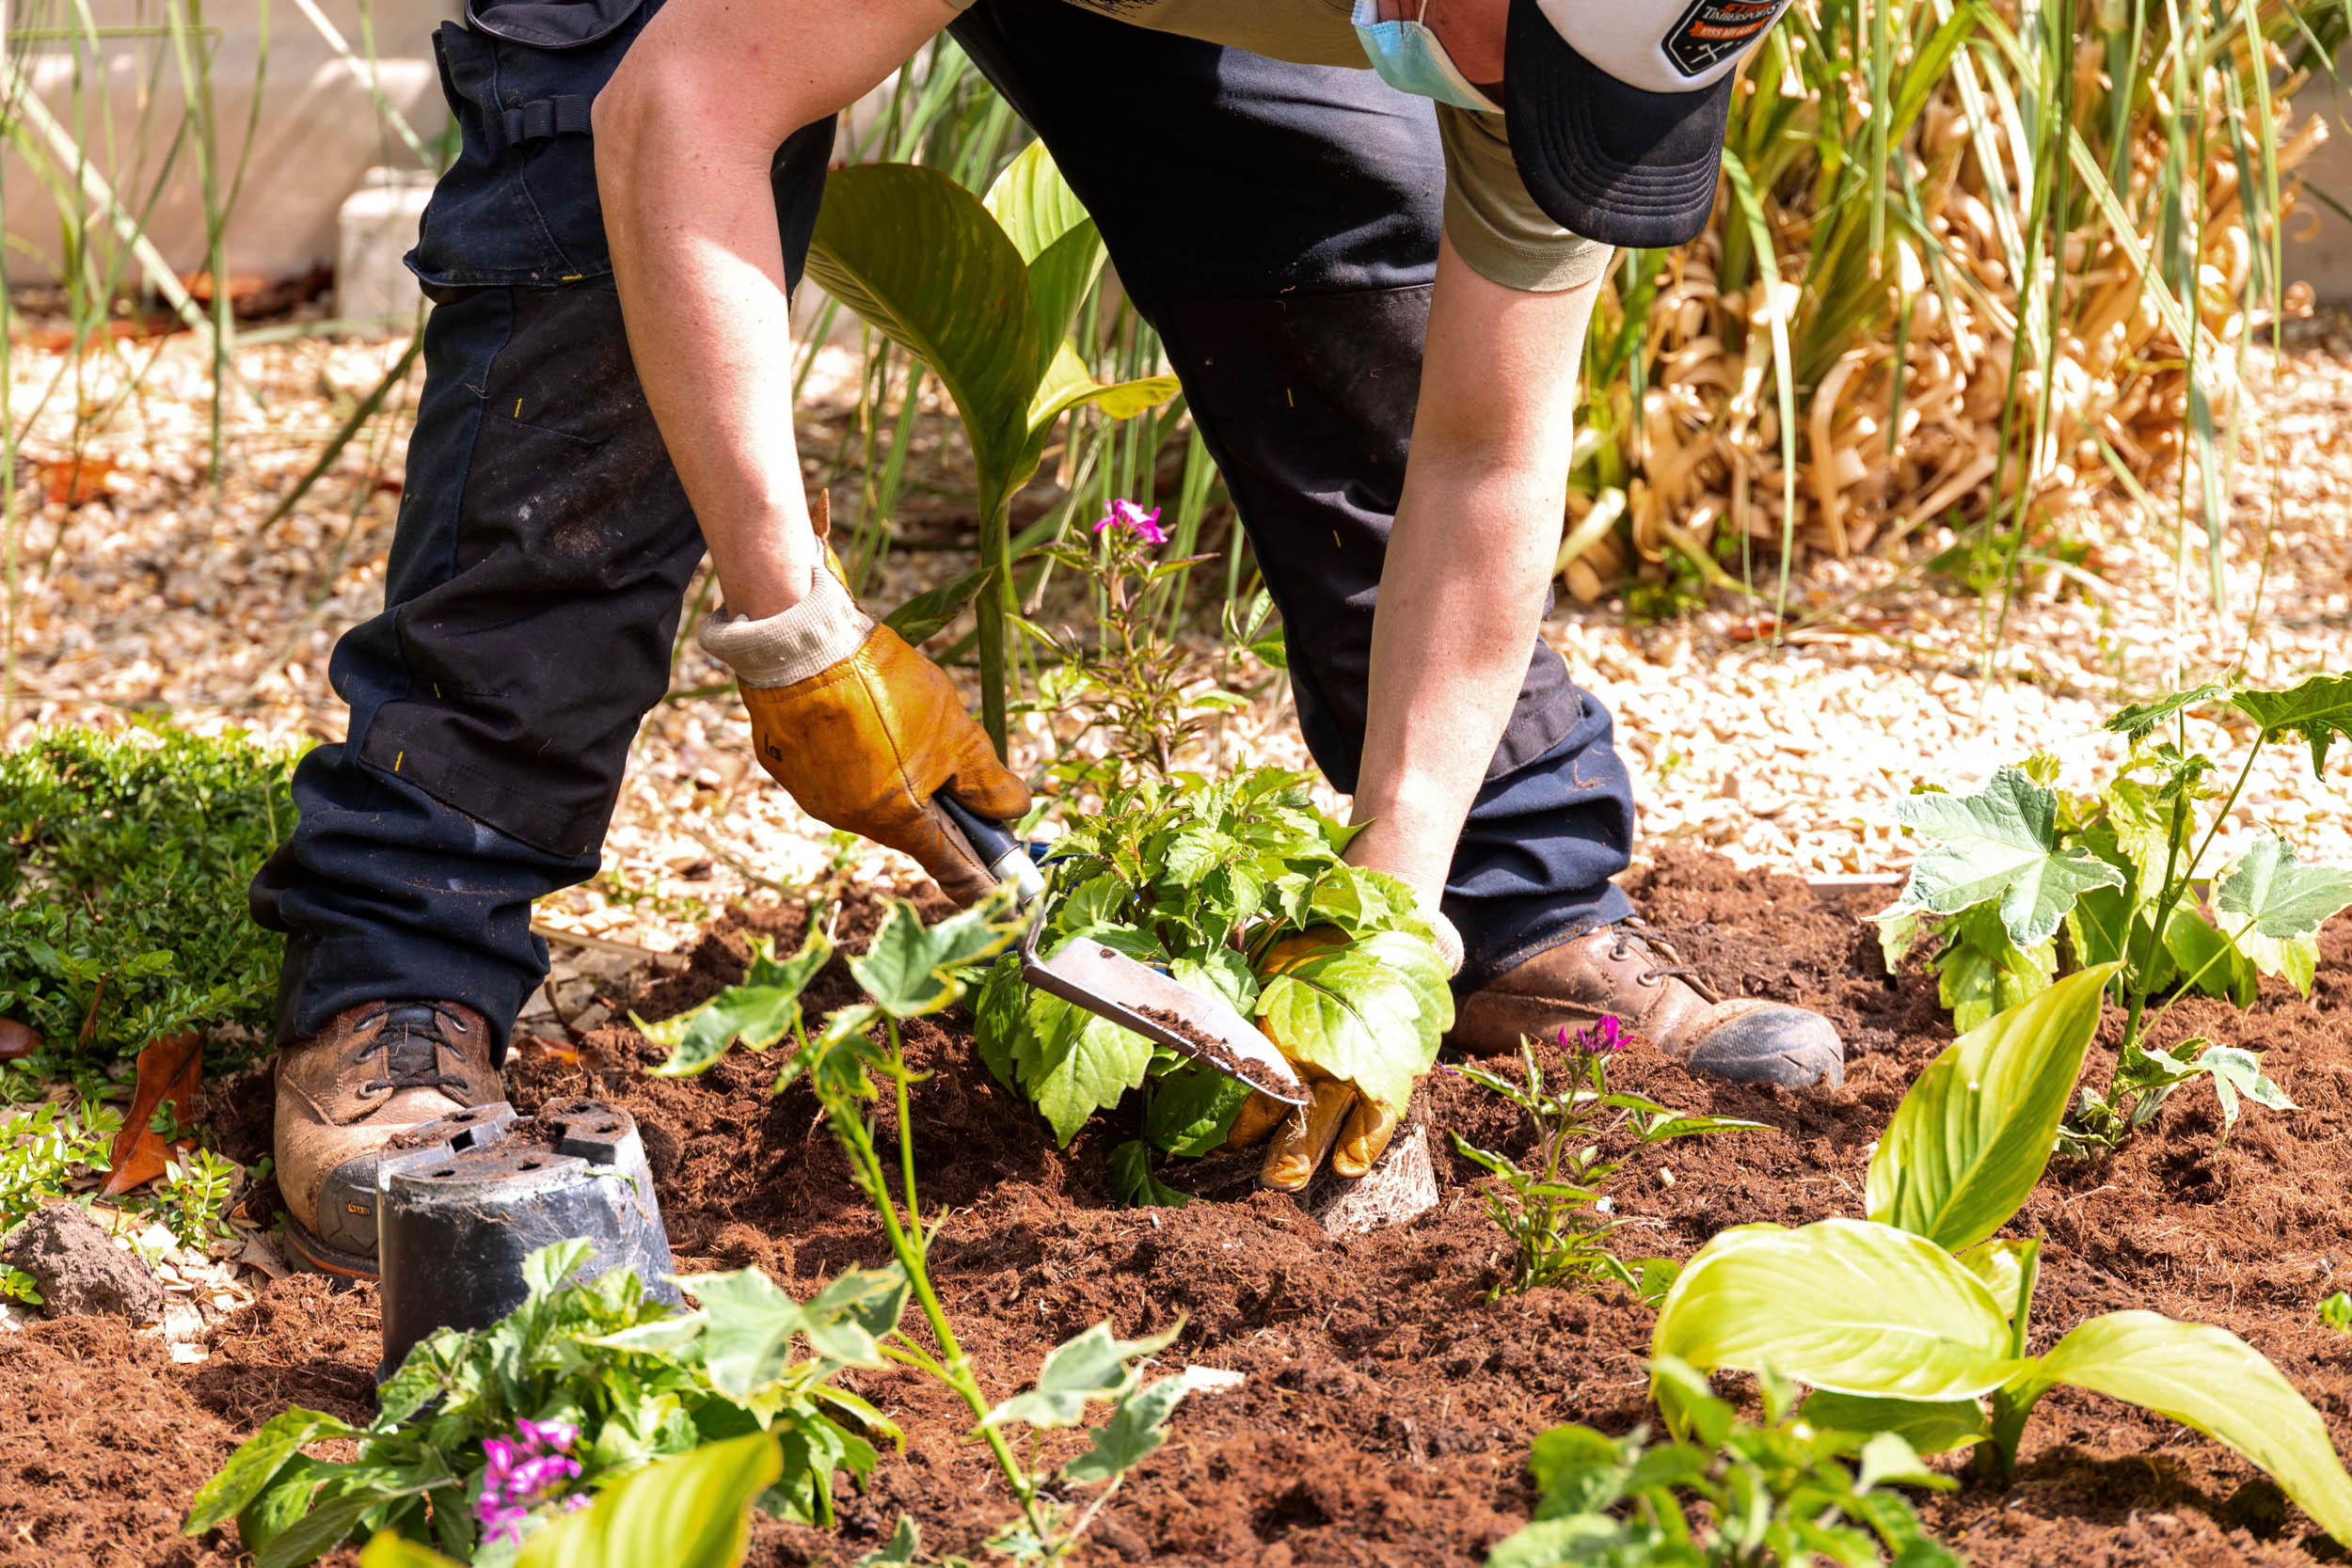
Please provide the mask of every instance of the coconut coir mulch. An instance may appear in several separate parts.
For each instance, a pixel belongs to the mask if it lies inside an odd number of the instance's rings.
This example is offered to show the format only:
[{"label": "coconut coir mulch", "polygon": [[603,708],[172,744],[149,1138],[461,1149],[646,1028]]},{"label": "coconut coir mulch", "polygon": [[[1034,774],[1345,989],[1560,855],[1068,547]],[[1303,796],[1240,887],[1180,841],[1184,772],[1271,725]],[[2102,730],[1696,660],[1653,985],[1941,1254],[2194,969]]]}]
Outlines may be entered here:
[{"label": "coconut coir mulch", "polygon": [[[1334,1243],[1281,1197],[1135,1212],[1105,1198],[1103,1161],[1126,1129],[1094,1125],[1065,1151],[986,1077],[959,1022],[913,1028],[915,1137],[928,1212],[954,1210],[931,1255],[947,1309],[992,1393],[1014,1392],[1051,1346],[1105,1316],[1126,1336],[1185,1322],[1167,1367],[1189,1362],[1244,1372],[1243,1386],[1182,1405],[1168,1443],[1102,1513],[1083,1560],[1261,1566],[1475,1564],[1533,1504],[1520,1465],[1535,1433],[1571,1418],[1623,1432],[1645,1418],[1643,1361],[1653,1315],[1627,1292],[1549,1291],[1484,1306],[1500,1250],[1468,1165],[1440,1153],[1441,1205],[1409,1226]],[[2225,1145],[2209,1088],[2185,1089],[2120,1156],[2054,1165],[2014,1228],[2045,1237],[2035,1348],[2095,1312],[2138,1307],[2229,1326],[2273,1358],[2352,1453],[2352,1338],[2323,1328],[2313,1311],[2341,1268],[2352,1164],[2340,1134],[2352,1101],[2352,933],[2335,931],[2312,1000],[2269,985],[2253,1013],[2185,1001],[2162,1020],[2159,1043],[2200,1033],[2258,1048],[2302,1111],[2249,1114]],[[1670,852],[1629,884],[1655,924],[1724,988],[1820,1007],[1850,1042],[1848,1085],[1826,1095],[1709,1085],[1638,1050],[1621,1060],[1616,1081],[1679,1106],[1763,1120],[1777,1128],[1636,1152],[1617,1186],[1624,1250],[1684,1257],[1727,1225],[1857,1213],[1868,1150],[1914,1074],[1949,1037],[1925,973],[1886,981],[1861,915],[1873,896],[1833,897],[1698,853]],[[232,1543],[173,1536],[185,1499],[243,1435],[288,1402],[361,1417],[376,1351],[373,1292],[282,1282],[216,1336],[210,1361],[183,1369],[118,1323],[68,1319],[0,1339],[0,1563],[211,1565],[238,1560]],[[888,1255],[805,1088],[768,1098],[772,1064],[738,1055],[697,1081],[648,1080],[639,1069],[660,1054],[626,1027],[599,1030],[578,1061],[525,1045],[509,1075],[519,1109],[583,1091],[617,1101],[640,1120],[681,1268],[758,1265],[795,1290]],[[2037,1414],[2015,1484],[1922,1498],[1932,1529],[1984,1568],[2293,1565],[2345,1559],[2255,1470],[2208,1440],[2122,1403],[2061,1389]],[[838,1537],[760,1522],[753,1562],[848,1561],[912,1512],[931,1551],[970,1550],[1011,1511],[958,1404],[910,1372],[850,1380],[908,1431],[863,1496],[844,1488]],[[1462,1080],[1438,1075],[1424,1093],[1431,1125],[1517,1151],[1528,1143],[1516,1113]],[[686,1005],[740,975],[747,921],[730,915],[701,942],[691,968],[634,1000],[647,1016]],[[225,1140],[265,1138],[265,1116],[231,1114],[260,1085],[220,1101]],[[820,1009],[851,995],[838,968],[814,988]],[[2089,1073],[2103,1082],[2119,1022],[2112,1017]],[[791,941],[797,915],[760,922]]]}]

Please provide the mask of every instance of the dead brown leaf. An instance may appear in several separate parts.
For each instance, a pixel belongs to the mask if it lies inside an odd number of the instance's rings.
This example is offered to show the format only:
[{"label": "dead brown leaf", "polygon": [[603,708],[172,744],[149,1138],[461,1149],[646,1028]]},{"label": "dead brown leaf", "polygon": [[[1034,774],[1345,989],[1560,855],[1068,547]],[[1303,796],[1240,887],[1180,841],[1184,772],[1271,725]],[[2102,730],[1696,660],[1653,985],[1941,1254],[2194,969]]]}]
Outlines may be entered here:
[{"label": "dead brown leaf", "polygon": [[160,1178],[177,1151],[149,1127],[158,1108],[168,1105],[174,1117],[184,1120],[194,1104],[202,1059],[201,1034],[193,1031],[158,1037],[140,1052],[136,1061],[135,1089],[132,1107],[112,1148],[112,1170],[103,1190],[103,1196],[115,1196]]}]

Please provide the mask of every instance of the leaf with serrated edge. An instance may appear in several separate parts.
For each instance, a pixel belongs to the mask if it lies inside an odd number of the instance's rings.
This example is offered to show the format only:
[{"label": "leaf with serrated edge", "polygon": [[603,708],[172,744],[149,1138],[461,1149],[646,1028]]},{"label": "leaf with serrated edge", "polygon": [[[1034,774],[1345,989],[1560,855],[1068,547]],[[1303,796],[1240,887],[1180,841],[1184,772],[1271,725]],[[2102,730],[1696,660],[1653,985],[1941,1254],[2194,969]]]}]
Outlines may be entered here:
[{"label": "leaf with serrated edge", "polygon": [[2020,1007],[2010,1008],[1955,1040],[1919,1075],[1899,1106],[1871,1160],[1866,1189],[1866,1211],[1870,1219],[1924,1236],[1951,1252],[1967,1248],[1994,1234],[2022,1205],[2046,1165],[2086,1051],[2100,1018],[2103,988],[2115,972],[2111,965],[2071,974]]},{"label": "leaf with serrated edge", "polygon": [[2216,885],[2216,905],[2224,916],[2223,927],[2233,933],[2250,923],[2253,932],[2283,941],[2315,934],[2326,922],[2352,903],[2352,871],[2338,866],[2299,863],[2293,845],[2280,837],[2260,839],[2224,873]]},{"label": "leaf with serrated edge", "polygon": [[2264,740],[2277,739],[2288,735],[2300,736],[2309,744],[2314,778],[2322,775],[2327,753],[2335,736],[2352,736],[2352,673],[2313,676],[2284,692],[2242,689],[2232,696],[2233,705],[2262,726]]},{"label": "leaf with serrated edge", "polygon": [[1354,1085],[1371,1100],[1400,1115],[1408,1104],[1414,1084],[1434,1060],[1438,1039],[1453,1023],[1452,996],[1443,962],[1429,942],[1406,932],[1389,931],[1301,954],[1263,978],[1256,1014],[1285,1054]]},{"label": "leaf with serrated edge", "polygon": [[1056,1348],[1044,1360],[1035,1389],[998,1404],[980,1423],[988,1428],[1017,1419],[1038,1427],[1072,1427],[1082,1421],[1088,1402],[1120,1399],[1136,1376],[1128,1362],[1156,1354],[1176,1340],[1182,1325],[1133,1341],[1116,1339],[1106,1320]]},{"label": "leaf with serrated edge", "polygon": [[2110,732],[2122,734],[2136,745],[2156,728],[2178,714],[2189,711],[2228,695],[2230,689],[2218,683],[2207,682],[2187,689],[2174,692],[2147,703],[2127,705],[2106,720],[2103,727]]},{"label": "leaf with serrated edge", "polygon": [[1766,1367],[1820,1389],[1918,1400],[1967,1399],[1986,1394],[2012,1375],[2007,1315],[1982,1282],[1932,1242],[1892,1227],[1836,1217],[1794,1230],[1749,1226],[1718,1235],[1691,1260],[1660,1308],[1652,1350],[1706,1370],[1727,1367],[1758,1372]]},{"label": "leaf with serrated edge", "polygon": [[2352,1544],[2352,1481],[2336,1456],[2322,1418],[2266,1358],[2235,1336],[2216,1326],[2182,1323],[2147,1311],[2122,1311],[2093,1319],[2075,1327],[2030,1370],[2033,1385],[2062,1384],[2101,1393],[2156,1412],[2222,1442],[2262,1468],[2339,1543]]},{"label": "leaf with serrated edge", "polygon": [[2122,885],[2122,872],[2084,851],[2059,847],[2055,833],[2056,795],[2014,768],[2000,768],[1982,794],[1969,797],[1931,794],[1909,796],[1894,804],[1894,816],[1936,843],[1918,856],[1898,906],[1948,915],[1997,897],[2004,926],[2018,947],[2030,948],[2049,939],[2081,894],[2090,888]]},{"label": "leaf with serrated edge", "polygon": [[865,954],[850,961],[851,975],[880,1008],[897,1018],[905,1019],[941,1010],[961,995],[960,970],[1002,952],[1019,935],[1007,894],[1000,892],[970,909],[927,927],[910,900],[894,900]]}]

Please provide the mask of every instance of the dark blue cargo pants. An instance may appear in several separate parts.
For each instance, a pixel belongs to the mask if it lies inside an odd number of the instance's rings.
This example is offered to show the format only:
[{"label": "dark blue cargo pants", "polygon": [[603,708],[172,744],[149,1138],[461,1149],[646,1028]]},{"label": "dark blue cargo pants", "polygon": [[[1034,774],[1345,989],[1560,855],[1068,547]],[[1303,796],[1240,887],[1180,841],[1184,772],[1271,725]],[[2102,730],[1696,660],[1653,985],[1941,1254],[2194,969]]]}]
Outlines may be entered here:
[{"label": "dark blue cargo pants", "polygon": [[[298,1039],[354,1004],[412,997],[460,1002],[484,1013],[500,1038],[546,967],[546,947],[528,929],[532,900],[594,875],[635,728],[663,690],[682,598],[704,546],[629,363],[596,197],[586,109],[659,0],[471,0],[469,24],[444,24],[435,45],[464,149],[436,190],[410,263],[437,300],[425,335],[426,378],[389,568],[386,611],[341,640],[330,678],[352,710],[346,741],[312,751],[295,775],[299,827],[255,880],[255,918],[289,935],[278,1032]],[[1364,731],[1371,626],[1385,539],[1404,480],[1438,230],[1444,171],[1429,104],[1391,91],[1369,71],[1299,67],[1113,22],[1059,0],[981,0],[954,27],[954,36],[1041,137],[1096,220],[1131,297],[1161,335],[1281,612],[1302,733],[1336,787],[1353,789]],[[1453,863],[1445,907],[1467,941],[1466,991],[1544,948],[1629,911],[1609,879],[1627,864],[1633,808],[1608,713],[1540,643]],[[832,148],[832,123],[806,128],[778,151],[773,181],[789,273],[798,279]]]}]

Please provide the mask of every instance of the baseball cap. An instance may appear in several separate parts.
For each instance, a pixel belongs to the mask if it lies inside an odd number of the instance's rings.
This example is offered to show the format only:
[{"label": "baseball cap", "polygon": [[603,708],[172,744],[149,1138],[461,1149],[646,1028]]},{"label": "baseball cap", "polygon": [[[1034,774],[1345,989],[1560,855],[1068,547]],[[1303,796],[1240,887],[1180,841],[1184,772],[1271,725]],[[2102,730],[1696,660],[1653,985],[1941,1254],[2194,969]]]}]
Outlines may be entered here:
[{"label": "baseball cap", "polygon": [[1714,200],[1735,66],[1787,8],[1789,0],[1511,0],[1505,55],[1504,110],[1514,159],[1532,197],[1549,215],[1579,235],[1620,246],[1660,247],[1686,243],[1704,230]]}]

